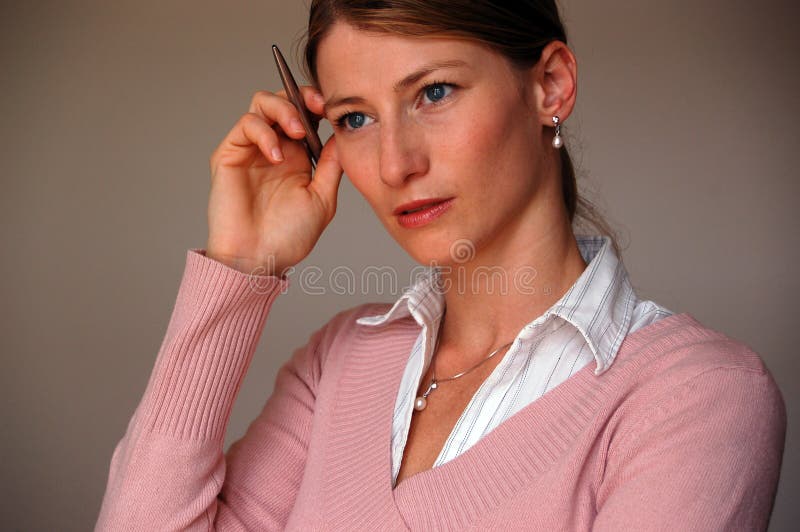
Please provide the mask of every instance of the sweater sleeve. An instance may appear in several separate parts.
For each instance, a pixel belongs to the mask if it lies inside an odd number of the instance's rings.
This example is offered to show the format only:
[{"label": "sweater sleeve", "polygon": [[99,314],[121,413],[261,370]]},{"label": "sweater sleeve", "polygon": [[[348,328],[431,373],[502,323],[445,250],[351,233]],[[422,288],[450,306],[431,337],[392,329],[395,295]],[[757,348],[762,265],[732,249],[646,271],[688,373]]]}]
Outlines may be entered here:
[{"label": "sweater sleeve", "polygon": [[648,412],[635,427],[624,434],[611,446],[597,497],[598,512],[593,531],[649,530],[767,530],[779,478],[786,431],[786,411],[780,391],[769,373],[747,368],[711,368],[690,379]]},{"label": "sweater sleeve", "polygon": [[288,285],[288,279],[271,276],[249,276],[206,257],[203,249],[189,250],[186,265],[175,305],[146,390],[112,456],[109,476],[96,530],[140,530],[279,529],[292,506],[304,464],[307,437],[310,429],[316,373],[311,369],[322,329],[314,333],[306,346],[299,348],[280,370],[274,392],[261,415],[249,428],[247,436],[232,446],[226,458],[223,453],[224,436],[231,410],[258,342],[266,317],[274,300]]}]

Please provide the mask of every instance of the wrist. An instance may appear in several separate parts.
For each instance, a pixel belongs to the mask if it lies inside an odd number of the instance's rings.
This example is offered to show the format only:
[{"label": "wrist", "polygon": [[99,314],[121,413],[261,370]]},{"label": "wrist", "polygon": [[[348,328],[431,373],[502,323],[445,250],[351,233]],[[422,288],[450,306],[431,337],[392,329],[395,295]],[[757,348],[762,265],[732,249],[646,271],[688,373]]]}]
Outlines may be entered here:
[{"label": "wrist", "polygon": [[206,257],[221,263],[242,273],[250,275],[283,277],[290,265],[285,265],[278,262],[274,254],[268,254],[260,259],[222,252],[207,247],[206,252]]}]

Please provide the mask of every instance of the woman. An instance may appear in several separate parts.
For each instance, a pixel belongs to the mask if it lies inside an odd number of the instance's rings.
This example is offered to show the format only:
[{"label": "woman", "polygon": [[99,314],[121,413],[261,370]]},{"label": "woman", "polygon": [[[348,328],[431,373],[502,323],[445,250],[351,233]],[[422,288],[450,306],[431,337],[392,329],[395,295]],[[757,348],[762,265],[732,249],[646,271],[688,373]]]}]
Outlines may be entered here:
[{"label": "woman", "polygon": [[[189,252],[176,306],[147,390],[115,454],[98,529],[455,529],[606,530],[766,528],[779,475],[786,423],[782,395],[756,353],[691,318],[636,297],[610,235],[576,237],[572,225],[579,208],[602,231],[605,225],[577,195],[574,174],[559,131],[576,104],[576,65],[553,0],[527,1],[505,6],[494,2],[321,0],[312,2],[305,60],[314,86],[302,90],[308,109],[335,125],[312,178],[296,110],[280,93],[256,92],[249,109],[212,155],[208,245]],[[418,263],[437,265],[393,305],[363,305],[340,312],[313,334],[280,370],[273,395],[246,434],[223,456],[222,442],[230,410],[274,298],[287,286],[289,269],[307,256],[334,215],[342,171],[346,172],[391,235]],[[492,283],[485,272],[499,273],[505,290]]]}]

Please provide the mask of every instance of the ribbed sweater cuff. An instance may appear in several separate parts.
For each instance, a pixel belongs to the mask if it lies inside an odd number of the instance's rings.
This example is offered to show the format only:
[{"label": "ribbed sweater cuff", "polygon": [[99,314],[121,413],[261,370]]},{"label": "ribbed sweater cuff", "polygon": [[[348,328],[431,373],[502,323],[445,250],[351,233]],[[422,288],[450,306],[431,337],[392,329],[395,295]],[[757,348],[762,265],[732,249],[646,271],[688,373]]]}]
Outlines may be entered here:
[{"label": "ribbed sweater cuff", "polygon": [[137,423],[138,429],[184,439],[222,441],[232,407],[259,340],[266,317],[275,298],[288,289],[289,279],[272,276],[258,276],[245,274],[205,256],[205,249],[193,248],[187,251],[185,268],[174,309],[137,417],[142,416]]}]

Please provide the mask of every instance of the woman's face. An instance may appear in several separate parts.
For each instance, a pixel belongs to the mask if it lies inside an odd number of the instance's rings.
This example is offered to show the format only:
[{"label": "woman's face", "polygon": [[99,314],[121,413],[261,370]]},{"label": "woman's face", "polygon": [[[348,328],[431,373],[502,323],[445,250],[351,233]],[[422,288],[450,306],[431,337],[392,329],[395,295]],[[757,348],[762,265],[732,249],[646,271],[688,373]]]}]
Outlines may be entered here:
[{"label": "woman's face", "polygon": [[[401,246],[421,264],[451,264],[450,247],[456,240],[469,239],[476,255],[500,252],[515,236],[534,229],[523,222],[535,219],[537,189],[542,169],[542,128],[537,118],[526,72],[515,71],[502,56],[474,42],[444,38],[424,38],[365,32],[339,22],[318,46],[317,76],[326,105],[325,117],[333,123],[339,159],[346,174],[372,207],[381,222]],[[413,201],[430,198],[451,199],[448,209],[427,224],[408,227],[395,212],[398,207]]]}]

